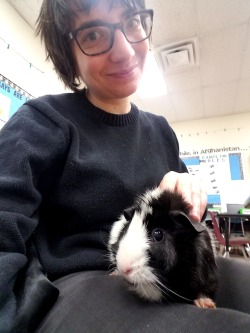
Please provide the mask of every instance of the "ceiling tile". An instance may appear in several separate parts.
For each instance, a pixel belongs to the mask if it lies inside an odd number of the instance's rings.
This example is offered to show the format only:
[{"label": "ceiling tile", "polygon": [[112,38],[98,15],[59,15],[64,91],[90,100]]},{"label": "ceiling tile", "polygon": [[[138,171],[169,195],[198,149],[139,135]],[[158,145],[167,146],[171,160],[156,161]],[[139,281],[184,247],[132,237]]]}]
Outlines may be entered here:
[{"label": "ceiling tile", "polygon": [[172,94],[171,96],[174,106],[176,110],[177,118],[179,120],[185,120],[202,118],[203,116],[202,92],[201,89],[197,89],[189,91],[188,91],[181,93]]},{"label": "ceiling tile", "polygon": [[244,47],[244,54],[241,71],[241,78],[250,78],[250,24],[249,22],[247,34],[247,39],[246,43]]},{"label": "ceiling tile", "polygon": [[200,35],[207,32],[223,29],[247,22],[250,18],[250,1],[248,0],[196,0],[197,6],[197,12],[199,32]]},{"label": "ceiling tile", "polygon": [[152,38],[153,46],[155,47],[162,46],[170,42],[177,41],[192,37],[196,35],[196,24],[195,13],[194,0],[147,0],[146,2],[149,7],[154,9],[154,24]]},{"label": "ceiling tile", "polygon": [[195,68],[197,69],[183,71],[183,72],[173,74],[169,74],[165,75],[165,78],[167,89],[170,93],[174,93],[183,91],[187,90],[191,90],[197,88],[199,88],[201,84],[200,73],[200,72],[199,68]]},{"label": "ceiling tile", "polygon": [[[34,28],[36,23],[37,18],[39,14],[39,12],[42,2],[42,0],[8,0],[19,13],[23,16],[25,20],[30,26]],[[25,15],[22,14],[24,13]]]},{"label": "ceiling tile", "polygon": [[235,80],[239,78],[240,74],[242,55],[242,50],[245,40],[247,28],[246,24],[237,27],[222,31],[216,34],[211,34],[200,38],[200,59],[202,84],[204,86]]},{"label": "ceiling tile", "polygon": [[235,108],[234,112],[238,112],[241,113],[246,112],[250,112],[250,79],[245,79],[247,80],[242,80],[239,82],[238,91],[236,99]]},{"label": "ceiling tile", "polygon": [[208,87],[203,88],[204,115],[208,117],[219,116],[232,113],[234,105],[237,89],[238,86],[236,81],[233,82],[228,83],[221,85],[219,85]]}]

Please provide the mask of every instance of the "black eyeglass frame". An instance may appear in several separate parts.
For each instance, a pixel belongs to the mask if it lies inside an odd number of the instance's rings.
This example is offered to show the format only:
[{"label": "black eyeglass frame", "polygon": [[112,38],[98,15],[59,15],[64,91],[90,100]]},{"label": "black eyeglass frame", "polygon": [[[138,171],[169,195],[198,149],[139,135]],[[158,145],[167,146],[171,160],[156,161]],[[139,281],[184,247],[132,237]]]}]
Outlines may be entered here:
[{"label": "black eyeglass frame", "polygon": [[[153,22],[153,17],[154,11],[151,9],[144,9],[146,10],[135,11],[137,12],[133,12],[127,17],[133,16],[139,14],[145,14],[143,13],[149,14],[149,15],[151,19],[151,24],[150,29],[148,35],[144,38],[140,40],[135,42],[131,42],[127,37],[124,31],[123,25],[122,22],[115,23],[113,24],[100,21],[97,21],[86,23],[81,26],[75,30],[71,32],[68,33],[68,42],[70,42],[74,39],[76,42],[78,46],[83,53],[88,56],[94,56],[106,53],[113,47],[114,39],[114,31],[117,29],[121,30],[126,39],[129,43],[134,44],[139,43],[149,38],[152,32]],[[98,53],[90,54],[86,53],[81,47],[77,39],[77,36],[78,32],[86,28],[96,27],[99,26],[104,26],[110,28],[111,34],[110,47],[106,50]]]}]

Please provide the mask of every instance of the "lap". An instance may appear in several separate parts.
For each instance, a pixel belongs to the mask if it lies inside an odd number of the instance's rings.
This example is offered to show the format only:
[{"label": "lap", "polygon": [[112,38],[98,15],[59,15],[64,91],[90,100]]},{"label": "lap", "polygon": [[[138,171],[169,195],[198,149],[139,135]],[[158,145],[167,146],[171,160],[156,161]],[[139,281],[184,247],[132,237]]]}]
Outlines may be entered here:
[{"label": "lap", "polygon": [[[84,272],[72,274],[68,276],[55,281],[55,284],[60,291],[60,295],[57,302],[38,329],[37,333],[58,332],[63,333],[102,332],[106,333],[119,332],[164,332],[175,333],[186,332],[199,333],[207,331],[216,333],[223,332],[232,333],[237,332],[246,333],[250,332],[250,315],[243,312],[223,308],[211,309],[201,309],[189,304],[163,304],[151,303],[143,301],[128,291],[124,285],[123,280],[117,276],[110,276],[105,272],[98,271],[96,272]],[[236,266],[230,261],[219,260],[219,267],[228,268]],[[222,303],[220,299],[220,290],[217,296],[219,302]],[[230,286],[225,284],[223,288],[227,289]],[[229,298],[226,298],[226,302],[230,303]],[[221,275],[223,269],[219,269]]]},{"label": "lap", "polygon": [[229,259],[218,257],[217,260],[218,270],[218,274],[219,286],[216,297],[216,303],[218,307],[228,308],[238,310],[250,314],[250,259],[247,263],[245,260],[233,259]]}]

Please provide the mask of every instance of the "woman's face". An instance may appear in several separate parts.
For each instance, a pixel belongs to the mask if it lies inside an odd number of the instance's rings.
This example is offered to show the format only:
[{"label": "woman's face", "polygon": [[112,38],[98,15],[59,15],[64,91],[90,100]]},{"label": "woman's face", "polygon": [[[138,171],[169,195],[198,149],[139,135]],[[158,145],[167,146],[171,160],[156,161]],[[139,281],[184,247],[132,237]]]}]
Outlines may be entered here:
[{"label": "woman's face", "polygon": [[[75,40],[70,41],[78,75],[82,78],[88,89],[89,95],[97,99],[107,103],[112,100],[122,99],[129,96],[135,92],[138,86],[139,81],[141,77],[149,45],[148,39],[131,45],[126,39],[121,30],[116,29],[114,35],[114,43],[112,48],[106,53],[94,56],[87,56],[81,51]],[[100,20],[106,23],[116,23],[121,21],[124,13],[129,9],[119,4],[110,8],[108,0],[100,0],[98,4],[91,9],[90,12],[79,12],[77,13],[72,26],[72,30],[79,28],[83,23],[90,22],[94,20]]]}]

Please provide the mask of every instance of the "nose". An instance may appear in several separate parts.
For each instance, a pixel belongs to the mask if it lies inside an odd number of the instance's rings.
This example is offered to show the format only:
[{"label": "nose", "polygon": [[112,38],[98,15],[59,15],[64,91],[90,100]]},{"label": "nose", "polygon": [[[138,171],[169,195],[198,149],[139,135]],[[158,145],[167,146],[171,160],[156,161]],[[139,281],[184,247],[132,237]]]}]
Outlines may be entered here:
[{"label": "nose", "polygon": [[132,272],[133,272],[133,268],[131,263],[129,262],[122,262],[117,263],[117,268],[118,272],[120,272],[125,278],[129,277]]},{"label": "nose", "polygon": [[114,33],[114,42],[110,53],[112,61],[115,62],[124,61],[129,59],[135,54],[135,50],[134,49],[133,44],[129,43],[126,38],[122,31],[118,29],[116,29]]},{"label": "nose", "polygon": [[123,275],[128,275],[132,272],[132,268],[130,267],[126,267],[121,270],[121,271]]}]

